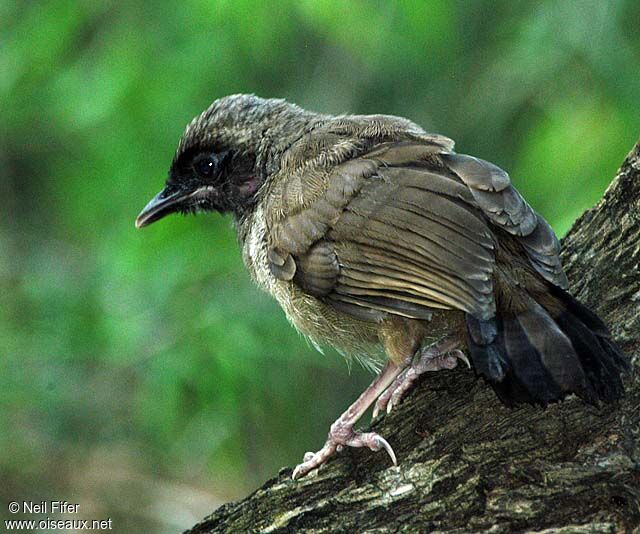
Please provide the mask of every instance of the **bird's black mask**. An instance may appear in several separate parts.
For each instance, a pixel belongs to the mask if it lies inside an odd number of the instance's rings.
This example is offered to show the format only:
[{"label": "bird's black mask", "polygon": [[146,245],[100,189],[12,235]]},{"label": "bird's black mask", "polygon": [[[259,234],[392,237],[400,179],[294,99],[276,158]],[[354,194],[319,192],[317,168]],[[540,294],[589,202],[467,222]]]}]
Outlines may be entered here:
[{"label": "bird's black mask", "polygon": [[251,158],[239,158],[230,150],[221,149],[213,146],[199,146],[185,151],[174,159],[165,188],[148,203],[136,219],[137,228],[146,226],[172,213],[195,213],[199,211],[212,211],[241,213],[252,204],[259,184],[254,172]]},{"label": "bird's black mask", "polygon": [[259,152],[268,146],[266,131],[277,137],[276,124],[285,128],[291,124],[291,117],[299,118],[302,110],[282,100],[271,99],[267,100],[251,95],[233,95],[218,100],[188,125],[182,137],[170,169],[165,188],[149,202],[136,219],[137,228],[146,226],[172,213],[193,213],[199,211],[231,212],[238,216],[242,216],[255,205],[262,181],[262,173],[257,169],[256,160],[260,157]]}]

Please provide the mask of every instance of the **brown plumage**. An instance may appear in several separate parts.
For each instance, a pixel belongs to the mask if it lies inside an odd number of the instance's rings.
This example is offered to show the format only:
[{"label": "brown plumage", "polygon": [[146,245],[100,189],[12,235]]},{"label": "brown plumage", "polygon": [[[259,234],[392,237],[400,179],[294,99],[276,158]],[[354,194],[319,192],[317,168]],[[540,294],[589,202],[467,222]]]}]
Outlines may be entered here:
[{"label": "brown plumage", "polygon": [[391,447],[380,435],[355,433],[352,425],[377,398],[376,410],[394,406],[420,373],[454,366],[468,352],[475,371],[489,382],[503,402],[548,404],[573,392],[589,402],[617,399],[622,393],[620,373],[627,363],[601,320],[567,293],[567,280],[559,260],[559,244],[549,225],[520,197],[505,171],[486,161],[455,153],[450,138],[427,133],[406,119],[382,115],[333,117],[309,112],[280,100],[264,100],[248,94],[221,98],[187,127],[172,165],[166,187],[141,213],[136,224],[141,227],[175,211],[231,211],[235,216],[244,260],[254,281],[277,299],[292,323],[318,346],[327,343],[370,366],[386,365],[375,382],[333,426],[326,444],[318,453],[308,455],[293,475],[301,476],[322,463],[341,446],[366,446],[374,450],[384,447],[396,461]]}]

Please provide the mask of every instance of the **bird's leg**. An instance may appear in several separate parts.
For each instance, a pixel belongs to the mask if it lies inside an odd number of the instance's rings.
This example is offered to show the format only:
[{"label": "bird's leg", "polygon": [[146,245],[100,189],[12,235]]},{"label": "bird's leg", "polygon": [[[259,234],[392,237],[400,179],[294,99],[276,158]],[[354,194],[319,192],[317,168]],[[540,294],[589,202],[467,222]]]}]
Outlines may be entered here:
[{"label": "bird's leg", "polygon": [[302,477],[312,470],[325,463],[336,451],[340,451],[344,446],[357,447],[367,447],[375,452],[384,448],[391,458],[392,462],[396,465],[395,453],[387,441],[381,436],[374,432],[361,433],[354,430],[354,425],[381,394],[396,378],[403,369],[389,361],[378,376],[371,384],[345,412],[332,424],[325,445],[316,453],[309,452],[305,454],[303,463],[299,464],[295,469],[292,476],[294,479]]},{"label": "bird's leg", "polygon": [[443,369],[452,369],[456,367],[458,359],[462,360],[470,367],[469,361],[465,354],[459,349],[461,343],[457,338],[450,337],[418,350],[413,360],[397,377],[394,381],[378,399],[374,407],[373,418],[377,416],[379,412],[386,409],[388,414],[399,402],[410,389],[420,375],[430,371],[437,371]]}]

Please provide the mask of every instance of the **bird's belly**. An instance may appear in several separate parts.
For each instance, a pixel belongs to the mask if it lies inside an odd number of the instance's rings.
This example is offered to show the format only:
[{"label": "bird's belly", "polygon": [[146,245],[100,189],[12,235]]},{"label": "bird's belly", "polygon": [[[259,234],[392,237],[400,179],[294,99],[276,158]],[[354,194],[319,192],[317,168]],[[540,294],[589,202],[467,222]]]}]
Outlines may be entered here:
[{"label": "bird's belly", "polygon": [[361,321],[339,311],[318,299],[304,293],[291,283],[281,282],[283,287],[274,295],[283,309],[290,322],[320,350],[322,346],[330,345],[348,358],[356,358],[366,367],[378,367],[387,360],[378,335],[379,324]]}]

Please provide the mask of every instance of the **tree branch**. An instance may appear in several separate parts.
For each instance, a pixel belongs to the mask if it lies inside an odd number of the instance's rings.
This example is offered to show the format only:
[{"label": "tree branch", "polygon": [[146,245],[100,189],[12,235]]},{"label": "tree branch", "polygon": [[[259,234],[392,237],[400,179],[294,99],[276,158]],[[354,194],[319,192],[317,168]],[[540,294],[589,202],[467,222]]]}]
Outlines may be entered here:
[{"label": "tree branch", "polygon": [[640,142],[631,152],[599,203],[581,216],[563,241],[563,258],[573,294],[601,314],[627,354],[633,357],[633,370],[625,379],[627,394],[621,403],[594,408],[573,397],[544,410],[527,405],[511,410],[501,405],[489,386],[465,369],[430,374],[394,412],[372,426],[393,444],[399,459],[398,467],[390,466],[386,455],[351,449],[345,450],[314,475],[294,482],[288,467],[243,501],[224,505],[188,532],[327,532],[400,531],[479,532],[550,531],[557,532],[629,532],[640,525],[640,311]]}]

